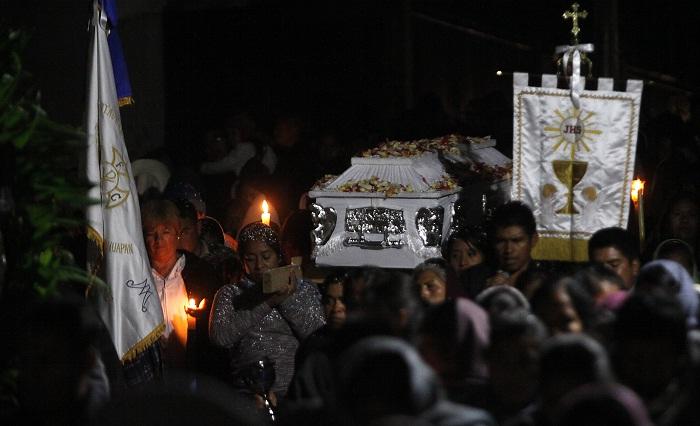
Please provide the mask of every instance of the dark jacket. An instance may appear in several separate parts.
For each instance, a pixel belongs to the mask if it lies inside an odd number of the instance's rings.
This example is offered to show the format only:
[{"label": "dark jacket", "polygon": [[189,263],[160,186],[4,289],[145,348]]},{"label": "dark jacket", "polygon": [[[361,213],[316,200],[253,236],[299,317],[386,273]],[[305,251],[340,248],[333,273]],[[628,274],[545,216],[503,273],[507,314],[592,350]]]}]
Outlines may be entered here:
[{"label": "dark jacket", "polygon": [[196,371],[221,378],[227,373],[227,355],[224,351],[210,343],[208,331],[209,316],[214,296],[222,284],[218,276],[212,266],[195,255],[185,251],[181,251],[185,256],[185,267],[182,272],[183,280],[189,297],[194,297],[198,300],[206,298],[206,308],[201,317],[197,318],[195,330],[188,331],[187,357],[187,365]]}]

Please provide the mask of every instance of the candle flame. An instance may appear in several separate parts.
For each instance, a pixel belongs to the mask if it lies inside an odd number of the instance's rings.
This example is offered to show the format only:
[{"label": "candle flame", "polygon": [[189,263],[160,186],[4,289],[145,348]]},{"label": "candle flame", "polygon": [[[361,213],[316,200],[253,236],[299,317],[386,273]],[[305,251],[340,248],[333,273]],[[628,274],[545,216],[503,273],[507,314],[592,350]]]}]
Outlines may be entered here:
[{"label": "candle flame", "polygon": [[190,309],[197,309],[197,305],[194,298],[190,298],[189,300],[188,307]]},{"label": "candle flame", "polygon": [[263,200],[262,204],[262,208],[263,212],[261,215],[261,222],[265,225],[270,225],[270,217],[269,208],[268,204],[266,200]]},{"label": "candle flame", "polygon": [[643,194],[644,186],[644,181],[643,181],[639,179],[636,179],[632,181],[631,190],[631,198],[634,203],[637,203],[639,199],[640,193]]}]

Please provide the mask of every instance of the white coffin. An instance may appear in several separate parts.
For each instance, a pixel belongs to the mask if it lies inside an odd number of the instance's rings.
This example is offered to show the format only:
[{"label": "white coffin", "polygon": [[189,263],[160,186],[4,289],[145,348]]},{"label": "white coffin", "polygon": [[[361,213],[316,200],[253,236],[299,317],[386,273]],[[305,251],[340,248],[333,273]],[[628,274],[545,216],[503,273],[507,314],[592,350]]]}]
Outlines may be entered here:
[{"label": "white coffin", "polygon": [[[381,194],[365,196],[320,196],[316,193],[316,205],[323,209],[333,208],[337,219],[331,235],[325,243],[315,245],[314,252],[316,264],[323,266],[351,266],[374,265],[392,268],[412,268],[429,258],[441,256],[440,247],[450,228],[453,205],[457,198],[458,189],[440,193],[421,194],[417,197],[398,197],[384,198]],[[427,246],[418,229],[416,221],[420,209],[435,209],[437,206],[442,208],[441,234],[439,241]],[[367,216],[374,214],[389,218],[385,221],[375,219],[376,226],[369,225],[364,233],[361,226],[355,226],[353,219],[363,214]],[[390,225],[386,228],[394,228],[395,232],[374,232],[399,215],[403,220],[403,225]],[[354,210],[355,214],[347,215]],[[374,209],[368,212],[367,208]]]},{"label": "white coffin", "polygon": [[[441,245],[449,235],[455,203],[462,188],[453,184],[445,185],[451,179],[437,153],[449,162],[464,165],[479,163],[499,166],[510,161],[493,148],[495,141],[488,139],[469,139],[455,134],[436,139],[407,142],[388,142],[351,160],[351,167],[341,174],[315,186],[308,195],[316,200],[312,208],[314,220],[313,238],[315,243],[313,256],[317,265],[348,267],[374,265],[391,268],[412,268],[429,258],[441,256]],[[370,187],[359,185],[374,177],[376,185]],[[389,182],[394,185],[387,190],[382,184]],[[404,150],[402,143],[410,148]]]},{"label": "white coffin", "polygon": [[[479,179],[461,182],[463,186],[457,209],[459,216],[469,224],[477,224],[481,222],[483,215],[488,215],[496,207],[510,201],[512,175],[509,173],[501,177],[484,176]],[[489,143],[476,147],[471,147],[467,154],[468,158],[473,162],[477,162],[492,167],[500,167],[512,170],[512,160],[495,149],[495,141],[491,139]]]}]

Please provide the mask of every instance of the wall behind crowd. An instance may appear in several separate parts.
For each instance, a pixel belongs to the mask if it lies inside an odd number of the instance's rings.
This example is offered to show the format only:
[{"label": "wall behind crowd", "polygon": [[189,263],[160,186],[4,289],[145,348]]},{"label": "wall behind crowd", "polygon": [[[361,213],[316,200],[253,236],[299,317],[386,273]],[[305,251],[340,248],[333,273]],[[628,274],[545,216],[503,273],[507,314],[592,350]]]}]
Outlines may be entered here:
[{"label": "wall behind crowd", "polygon": [[[440,4],[428,1],[378,2],[305,2],[303,6],[276,1],[119,0],[120,30],[137,104],[122,111],[126,142],[132,159],[140,158],[165,145],[185,156],[201,142],[202,131],[221,119],[232,108],[246,108],[270,119],[277,110],[307,111],[312,122],[343,121],[349,130],[370,143],[387,137],[407,139],[455,131],[476,135],[492,134],[500,141],[499,149],[509,154],[511,137],[511,87],[509,75],[497,78],[494,71],[555,72],[551,55],[554,45],[567,43],[569,26],[560,20],[560,5],[514,5],[510,2]],[[582,24],[584,39],[597,45],[593,56],[595,74],[656,80],[645,88],[643,119],[663,113],[668,96],[696,86],[698,57],[686,45],[696,38],[698,26],[688,25],[698,14],[681,6],[652,1],[617,3],[617,33],[610,7],[599,2],[581,3],[590,15]],[[32,35],[26,54],[27,69],[31,69],[48,113],[59,121],[80,125],[84,115],[85,76],[88,41],[86,26],[91,6],[89,0],[52,2],[10,0],[3,9],[3,23],[29,29]],[[662,39],[639,29],[651,16],[658,25],[669,29]],[[646,37],[643,49],[631,48],[640,42],[629,37]],[[617,45],[617,67],[610,55]]]}]

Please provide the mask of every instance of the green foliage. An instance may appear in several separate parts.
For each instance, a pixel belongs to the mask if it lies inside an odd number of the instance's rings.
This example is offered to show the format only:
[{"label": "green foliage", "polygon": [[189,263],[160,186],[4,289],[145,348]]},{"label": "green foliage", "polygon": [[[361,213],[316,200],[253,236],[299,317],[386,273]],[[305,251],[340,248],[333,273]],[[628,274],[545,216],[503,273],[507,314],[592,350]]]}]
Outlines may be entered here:
[{"label": "green foliage", "polygon": [[[85,230],[84,208],[91,203],[87,196],[88,183],[81,181],[77,163],[84,157],[85,137],[78,129],[52,121],[41,107],[39,93],[30,86],[29,76],[22,67],[21,54],[27,43],[26,35],[17,31],[7,31],[0,28],[0,202],[0,235],[7,258],[7,270],[4,276],[0,276],[0,314],[2,335],[11,336],[17,332],[23,307],[31,300],[47,298],[57,293],[62,285],[88,285],[92,280],[84,267],[78,266],[72,251],[67,248],[69,243],[79,250],[86,248],[81,237]],[[13,344],[11,339],[6,344],[10,352],[0,356],[0,424],[4,414],[18,409],[17,369],[13,357]]]},{"label": "green foliage", "polygon": [[73,254],[64,247],[67,241],[75,241],[84,229],[84,209],[91,201],[86,197],[88,184],[79,178],[78,162],[84,157],[85,136],[78,129],[52,121],[41,107],[38,92],[29,86],[29,78],[22,66],[21,53],[26,45],[27,37],[18,31],[0,31],[0,155],[5,156],[1,165],[12,169],[12,173],[5,173],[1,185],[9,187],[14,203],[13,211],[3,213],[2,230],[9,261],[5,289],[46,297],[55,293],[62,283],[89,283],[89,275],[85,269],[77,266]]}]

